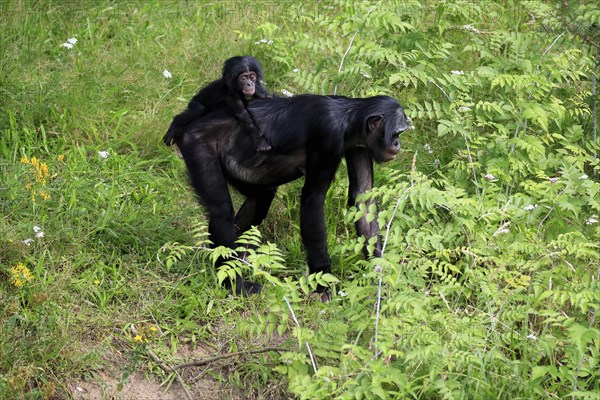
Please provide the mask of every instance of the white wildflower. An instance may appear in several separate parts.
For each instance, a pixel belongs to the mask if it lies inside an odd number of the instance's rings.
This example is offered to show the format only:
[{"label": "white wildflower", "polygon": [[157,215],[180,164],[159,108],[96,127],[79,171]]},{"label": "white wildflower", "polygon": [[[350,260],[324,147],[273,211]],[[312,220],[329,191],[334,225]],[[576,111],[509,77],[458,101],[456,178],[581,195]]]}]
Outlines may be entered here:
[{"label": "white wildflower", "polygon": [[460,108],[459,106],[459,111],[463,112],[467,112],[472,110],[471,109],[470,107],[462,106]]},{"label": "white wildflower", "polygon": [[469,24],[467,24],[463,26],[463,29],[479,34],[481,33],[478,29],[473,26]]},{"label": "white wildflower", "polygon": [[77,38],[73,37],[68,39],[67,40],[67,41],[61,44],[61,46],[71,50],[78,41]]},{"label": "white wildflower", "polygon": [[587,174],[584,174],[580,176],[580,179],[584,180],[589,178]]},{"label": "white wildflower", "polygon": [[109,157],[109,152],[107,151],[98,151],[98,153],[100,157],[105,159]]},{"label": "white wildflower", "polygon": [[537,209],[537,204],[531,204],[529,205],[524,207],[524,210],[529,211],[531,211],[535,209],[536,207]]},{"label": "white wildflower", "polygon": [[456,75],[464,75],[464,71],[460,70],[453,70],[452,69],[451,74]]},{"label": "white wildflower", "polygon": [[260,40],[255,42],[255,44],[259,45],[261,44],[265,44],[269,45],[273,44],[273,41],[271,40],[264,39],[260,39]]},{"label": "white wildflower", "polygon": [[298,70],[300,69],[296,68],[295,69],[294,68],[292,72],[297,73],[300,71]]},{"label": "white wildflower", "polygon": [[162,73],[165,78],[170,79],[172,78],[172,74],[167,70],[165,68]]},{"label": "white wildflower", "polygon": [[43,238],[45,235],[41,228],[38,226],[34,226],[33,229],[34,232],[36,237],[39,238]]},{"label": "white wildflower", "polygon": [[370,78],[370,75],[364,71],[362,70],[361,69],[360,73],[363,77],[368,78]]},{"label": "white wildflower", "polygon": [[510,229],[508,229],[509,224],[512,222],[508,221],[498,228],[496,232],[492,235],[495,236],[497,236],[501,234],[508,234],[510,231]]},{"label": "white wildflower", "polygon": [[591,225],[599,222],[598,217],[597,215],[593,215],[585,221],[586,225]]},{"label": "white wildflower", "polygon": [[34,239],[30,238],[28,238],[24,240],[23,239],[22,243],[28,246],[30,246],[34,241]]},{"label": "white wildflower", "polygon": [[492,180],[496,179],[496,177],[490,173],[489,173],[484,176],[487,180]]},{"label": "white wildflower", "polygon": [[555,183],[559,181],[559,178],[555,177],[550,177],[552,178],[549,178],[550,183]]},{"label": "white wildflower", "polygon": [[425,150],[428,154],[432,154],[433,152],[431,146],[428,144],[426,144],[423,146]]},{"label": "white wildflower", "polygon": [[285,89],[282,90],[282,94],[283,94],[288,97],[293,97],[293,94],[289,91]]},{"label": "white wildflower", "polygon": [[340,290],[338,293],[338,295],[342,297],[346,297],[347,295],[348,294]]},{"label": "white wildflower", "polygon": [[434,161],[433,166],[434,168],[438,168],[440,164],[440,160],[436,158]]},{"label": "white wildflower", "polygon": [[537,336],[532,333],[531,332],[528,336],[527,334],[527,339],[533,340],[533,341],[537,340]]}]

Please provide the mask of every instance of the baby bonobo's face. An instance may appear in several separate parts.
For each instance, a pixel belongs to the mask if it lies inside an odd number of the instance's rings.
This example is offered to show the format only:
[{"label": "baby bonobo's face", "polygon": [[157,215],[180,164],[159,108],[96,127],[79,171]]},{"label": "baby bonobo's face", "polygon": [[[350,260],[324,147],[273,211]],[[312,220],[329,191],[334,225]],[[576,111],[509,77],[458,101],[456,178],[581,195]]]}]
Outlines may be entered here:
[{"label": "baby bonobo's face", "polygon": [[238,87],[246,97],[251,97],[255,94],[255,89],[257,76],[255,72],[251,71],[249,72],[241,73],[238,77]]}]

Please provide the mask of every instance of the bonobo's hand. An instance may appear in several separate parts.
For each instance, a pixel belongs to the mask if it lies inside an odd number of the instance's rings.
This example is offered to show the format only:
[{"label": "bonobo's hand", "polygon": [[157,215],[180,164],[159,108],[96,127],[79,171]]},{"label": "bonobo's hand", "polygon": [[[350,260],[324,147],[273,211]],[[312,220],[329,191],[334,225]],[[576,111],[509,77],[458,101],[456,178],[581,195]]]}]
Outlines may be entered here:
[{"label": "bonobo's hand", "polygon": [[270,151],[272,148],[270,144],[267,140],[265,136],[259,133],[255,142],[257,151],[262,152]]}]

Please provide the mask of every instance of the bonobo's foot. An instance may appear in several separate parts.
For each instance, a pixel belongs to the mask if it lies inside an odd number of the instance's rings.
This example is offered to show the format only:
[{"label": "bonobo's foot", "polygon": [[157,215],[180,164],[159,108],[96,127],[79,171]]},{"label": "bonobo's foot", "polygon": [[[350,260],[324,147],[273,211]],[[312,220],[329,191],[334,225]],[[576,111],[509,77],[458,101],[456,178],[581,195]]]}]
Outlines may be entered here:
[{"label": "bonobo's foot", "polygon": [[169,146],[173,143],[175,135],[174,132],[174,130],[170,129],[169,129],[163,138],[163,141],[165,145]]},{"label": "bonobo's foot", "polygon": [[314,292],[310,295],[310,299],[313,301],[318,300],[323,303],[327,303],[333,299],[333,295],[328,291],[320,293],[318,292]]},{"label": "bonobo's foot", "polygon": [[[234,294],[239,296],[248,297],[252,295],[260,293],[262,289],[262,285],[246,280],[240,276],[237,276],[235,284],[235,292]],[[223,283],[225,287],[229,291],[233,293],[231,281],[227,279]]]},{"label": "bonobo's foot", "polygon": [[329,287],[326,287],[319,285],[316,290],[316,291],[311,294],[310,297],[311,300],[318,300],[323,303],[326,303],[332,300],[333,296],[329,289]]},{"label": "bonobo's foot", "polygon": [[272,148],[270,144],[267,140],[263,135],[259,135],[255,141],[256,148],[258,152],[263,152],[270,151]]}]

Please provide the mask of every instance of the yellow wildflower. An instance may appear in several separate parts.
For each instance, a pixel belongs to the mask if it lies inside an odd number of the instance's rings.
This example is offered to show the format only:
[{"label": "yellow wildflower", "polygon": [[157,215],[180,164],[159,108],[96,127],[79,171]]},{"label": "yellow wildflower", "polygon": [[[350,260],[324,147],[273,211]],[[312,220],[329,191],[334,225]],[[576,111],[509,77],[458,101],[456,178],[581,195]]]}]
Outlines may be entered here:
[{"label": "yellow wildflower", "polygon": [[11,273],[10,280],[12,284],[16,287],[20,288],[24,286],[29,281],[33,280],[33,275],[29,269],[22,263],[18,263],[17,265],[11,268]]},{"label": "yellow wildflower", "polygon": [[38,192],[38,193],[44,200],[48,200],[50,199],[50,195],[42,189],[41,188]]},{"label": "yellow wildflower", "polygon": [[31,192],[31,201],[35,204],[37,197],[39,197],[44,200],[50,200],[50,195],[45,190],[50,175],[48,166],[35,157],[28,159],[25,155],[21,159],[21,163],[30,165],[29,170],[29,176],[25,178],[25,189]]}]

